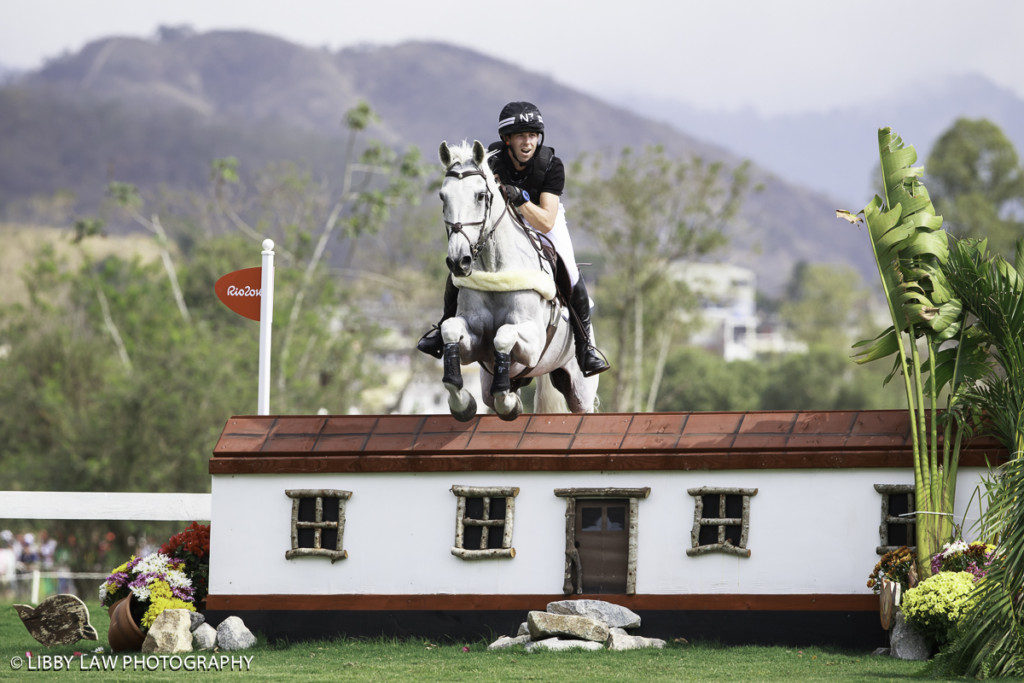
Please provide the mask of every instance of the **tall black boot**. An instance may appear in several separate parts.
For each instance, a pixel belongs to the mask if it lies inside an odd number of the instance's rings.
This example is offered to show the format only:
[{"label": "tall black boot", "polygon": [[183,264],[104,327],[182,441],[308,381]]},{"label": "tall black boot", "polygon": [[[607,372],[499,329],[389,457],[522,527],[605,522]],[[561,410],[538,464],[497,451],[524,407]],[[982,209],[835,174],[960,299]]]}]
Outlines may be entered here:
[{"label": "tall black boot", "polygon": [[444,345],[439,326],[447,319],[456,315],[457,311],[458,288],[454,286],[450,274],[446,281],[442,317],[438,324],[434,325],[417,343],[417,349],[438,359],[442,358],[444,350]]},{"label": "tall black boot", "polygon": [[577,361],[584,376],[589,377],[608,370],[610,366],[604,358],[591,344],[590,335],[591,320],[590,311],[590,300],[582,274],[571,292],[570,302],[574,315],[570,315],[570,322],[572,327],[575,343]]}]

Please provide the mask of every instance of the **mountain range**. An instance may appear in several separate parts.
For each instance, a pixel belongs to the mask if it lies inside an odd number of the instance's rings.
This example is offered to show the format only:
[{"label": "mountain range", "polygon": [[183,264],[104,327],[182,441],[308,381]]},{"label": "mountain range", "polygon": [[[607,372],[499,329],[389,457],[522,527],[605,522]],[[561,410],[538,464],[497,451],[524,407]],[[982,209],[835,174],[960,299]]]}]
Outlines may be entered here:
[{"label": "mountain range", "polygon": [[733,111],[718,111],[700,108],[674,98],[622,93],[612,96],[617,103],[743,156],[793,182],[818,190],[850,206],[862,207],[880,188],[875,187],[877,163],[877,129],[888,125],[897,131],[906,143],[915,145],[927,179],[926,157],[936,141],[959,118],[986,118],[999,126],[1019,151],[1024,151],[1024,99],[981,76],[968,74],[917,83],[878,101],[857,102],[854,97],[850,106],[811,113],[765,116],[750,108]]},{"label": "mountain range", "polygon": [[[744,158],[707,134],[694,134],[681,123],[661,122],[565,85],[546,75],[531,72],[472,50],[437,42],[408,42],[390,46],[359,46],[336,51],[304,47],[272,36],[242,31],[195,32],[187,28],[164,27],[152,38],[107,37],[51,60],[40,69],[20,74],[0,88],[0,209],[26,197],[70,188],[85,211],[97,204],[108,181],[127,180],[149,190],[161,185],[198,188],[207,184],[210,160],[232,154],[249,170],[274,160],[295,160],[327,178],[338,172],[344,132],[340,123],[345,111],[364,98],[381,117],[371,134],[393,146],[418,145],[430,159],[441,140],[495,140],[497,112],[510,99],[536,102],[545,114],[546,139],[567,162],[584,153],[613,153],[623,146],[661,145],[672,155],[696,155],[734,167]],[[727,228],[733,238],[724,259],[753,268],[762,291],[778,293],[798,260],[852,264],[872,283],[875,276],[869,246],[863,233],[835,219],[836,201],[758,163],[752,170],[752,180],[763,188],[747,197],[741,219]],[[848,160],[814,158],[815,166],[851,165]],[[752,157],[740,139],[733,147]]]}]

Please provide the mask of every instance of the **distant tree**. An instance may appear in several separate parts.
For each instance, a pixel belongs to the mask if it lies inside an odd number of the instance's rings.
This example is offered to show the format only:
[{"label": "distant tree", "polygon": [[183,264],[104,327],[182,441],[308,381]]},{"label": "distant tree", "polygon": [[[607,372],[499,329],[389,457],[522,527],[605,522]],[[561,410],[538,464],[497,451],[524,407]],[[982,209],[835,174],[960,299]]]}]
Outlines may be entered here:
[{"label": "distant tree", "polygon": [[858,272],[852,267],[834,264],[814,264],[799,261],[794,267],[786,287],[784,299],[779,306],[779,315],[795,337],[811,346],[825,346],[835,349],[845,348],[862,335],[866,326],[870,322],[868,304],[870,292],[865,288]]},{"label": "distant tree", "polygon": [[578,162],[570,176],[574,198],[572,227],[585,230],[594,237],[602,264],[597,295],[599,320],[596,325],[599,345],[609,353],[614,370],[602,379],[602,395],[609,396],[611,409],[622,411],[654,410],[668,352],[683,336],[679,314],[693,307],[685,284],[671,274],[670,264],[676,260],[693,259],[713,252],[728,242],[722,229],[736,216],[749,183],[746,163],[730,170],[720,163],[708,164],[696,157],[686,160],[672,159],[660,148],[649,148],[638,154],[627,148],[623,150],[608,173],[599,160]]},{"label": "distant tree", "polygon": [[943,216],[945,229],[957,235],[987,238],[990,247],[1008,257],[1013,254],[1015,241],[1024,236],[1024,170],[1014,146],[999,127],[985,119],[975,120],[960,118],[939,138],[932,150],[925,168],[932,191],[937,213]]}]

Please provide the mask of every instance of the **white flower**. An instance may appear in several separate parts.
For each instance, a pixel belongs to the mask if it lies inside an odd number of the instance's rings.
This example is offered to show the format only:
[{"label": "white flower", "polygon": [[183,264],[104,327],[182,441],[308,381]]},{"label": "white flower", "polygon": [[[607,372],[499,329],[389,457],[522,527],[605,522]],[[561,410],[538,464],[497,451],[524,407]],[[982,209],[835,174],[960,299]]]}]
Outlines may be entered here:
[{"label": "white flower", "polygon": [[960,539],[951,543],[947,543],[942,550],[941,555],[944,558],[950,557],[957,554],[967,552],[969,548],[968,544],[961,539]]}]

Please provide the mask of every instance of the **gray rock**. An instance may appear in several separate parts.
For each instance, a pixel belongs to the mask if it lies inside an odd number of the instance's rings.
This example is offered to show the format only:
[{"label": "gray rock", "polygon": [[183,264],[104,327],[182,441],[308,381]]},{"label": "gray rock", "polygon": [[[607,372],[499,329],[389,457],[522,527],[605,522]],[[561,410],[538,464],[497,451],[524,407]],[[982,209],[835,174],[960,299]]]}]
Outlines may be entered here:
[{"label": "gray rock", "polygon": [[613,627],[609,629],[610,634],[628,635],[624,628],[617,627]]},{"label": "gray rock", "polygon": [[521,635],[515,637],[503,636],[498,639],[493,643],[488,646],[488,650],[503,649],[517,645],[524,645],[531,642],[529,634]]},{"label": "gray rock", "polygon": [[94,627],[90,624],[88,608],[80,598],[69,594],[61,594],[47,598],[34,608],[29,605],[18,604],[13,606],[30,634],[39,642],[45,646],[66,645],[72,644],[82,639],[98,640],[98,635]]},{"label": "gray rock", "polygon": [[207,623],[203,623],[196,628],[192,633],[193,643],[193,649],[198,650],[212,649],[216,646],[217,631]]},{"label": "gray rock", "polygon": [[255,644],[256,638],[246,626],[242,620],[236,616],[231,616],[224,620],[217,628],[217,645],[222,650],[237,650],[246,649]]},{"label": "gray rock", "polygon": [[639,627],[641,622],[640,617],[635,613],[627,608],[606,601],[587,599],[565,600],[549,603],[546,608],[549,613],[565,615],[577,615],[587,617],[601,621],[609,627],[632,628]]},{"label": "gray rock", "polygon": [[880,647],[875,649],[872,653],[873,656],[890,656],[890,648]]},{"label": "gray rock", "polygon": [[531,611],[528,615],[527,622],[531,638],[535,640],[562,635],[600,643],[604,643],[608,639],[609,633],[608,628],[605,624],[598,620],[582,616],[552,614],[547,612]]},{"label": "gray rock", "polygon": [[542,640],[529,643],[525,646],[526,652],[534,652],[540,650],[549,650],[560,651],[577,649],[590,650],[600,650],[604,649],[603,645],[597,642],[581,640],[565,640],[557,638],[549,638]]},{"label": "gray rock", "polygon": [[170,609],[162,612],[156,617],[146,636],[141,649],[142,653],[163,654],[170,654],[182,652],[190,652],[192,648],[192,635],[190,629],[189,611],[184,609]]},{"label": "gray rock", "polygon": [[890,656],[905,660],[924,661],[930,658],[930,649],[926,640],[923,636],[906,623],[904,615],[900,609],[896,615],[890,639]]},{"label": "gray rock", "polygon": [[205,617],[202,613],[198,612],[190,612],[189,614],[191,622],[190,630],[194,632],[200,625],[205,624]]},{"label": "gray rock", "polygon": [[518,630],[516,636],[529,635],[529,630],[527,622],[523,621],[520,625]]},{"label": "gray rock", "polygon": [[606,643],[608,649],[617,651],[647,648],[664,648],[666,644],[664,640],[653,638],[647,638],[639,636],[634,636],[623,633],[611,632]]}]

